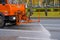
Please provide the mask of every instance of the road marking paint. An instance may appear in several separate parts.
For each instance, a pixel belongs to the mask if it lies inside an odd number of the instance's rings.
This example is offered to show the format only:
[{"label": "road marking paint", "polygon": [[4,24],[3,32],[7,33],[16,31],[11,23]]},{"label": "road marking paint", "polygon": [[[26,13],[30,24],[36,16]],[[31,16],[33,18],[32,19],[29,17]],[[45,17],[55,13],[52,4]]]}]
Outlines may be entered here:
[{"label": "road marking paint", "polygon": [[22,38],[33,39],[47,39],[45,38],[36,38],[24,37],[19,37],[17,38]]},{"label": "road marking paint", "polygon": [[42,30],[44,30],[48,33],[46,34],[50,34],[48,35],[51,36],[51,33],[45,28],[44,27],[41,23],[40,25],[43,26],[41,27],[45,29]]}]

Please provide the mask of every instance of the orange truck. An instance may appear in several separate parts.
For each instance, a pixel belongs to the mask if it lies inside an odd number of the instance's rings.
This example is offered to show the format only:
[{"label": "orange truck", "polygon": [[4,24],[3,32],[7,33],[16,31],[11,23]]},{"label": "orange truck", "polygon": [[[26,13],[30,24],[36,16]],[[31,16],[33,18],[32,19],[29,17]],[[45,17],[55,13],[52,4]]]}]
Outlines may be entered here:
[{"label": "orange truck", "polygon": [[12,0],[0,0],[0,28],[3,28],[7,22],[8,23],[9,23],[17,25],[24,24],[28,23],[33,22],[33,21],[29,19],[30,18],[26,16],[26,11],[25,4],[21,3],[18,2],[20,1],[15,2]]}]

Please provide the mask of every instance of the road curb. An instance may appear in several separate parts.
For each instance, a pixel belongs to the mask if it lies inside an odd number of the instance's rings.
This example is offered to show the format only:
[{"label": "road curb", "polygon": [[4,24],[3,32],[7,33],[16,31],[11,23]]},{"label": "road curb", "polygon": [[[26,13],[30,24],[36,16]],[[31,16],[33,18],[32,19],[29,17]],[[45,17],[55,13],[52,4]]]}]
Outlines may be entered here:
[{"label": "road curb", "polygon": [[[48,16],[50,17],[44,16],[46,17],[39,17],[42,18],[47,18],[54,19],[52,18],[56,19],[60,19],[60,17],[52,17]],[[33,18],[39,18],[37,17],[30,17]]]}]

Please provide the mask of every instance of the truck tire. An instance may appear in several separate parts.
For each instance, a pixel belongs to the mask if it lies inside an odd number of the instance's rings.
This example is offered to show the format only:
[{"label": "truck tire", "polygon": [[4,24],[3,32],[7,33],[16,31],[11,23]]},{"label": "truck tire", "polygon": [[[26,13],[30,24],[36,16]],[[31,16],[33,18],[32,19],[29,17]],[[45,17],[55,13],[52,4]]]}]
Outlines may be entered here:
[{"label": "truck tire", "polygon": [[4,17],[0,16],[0,28],[4,28],[5,23],[3,18]]}]

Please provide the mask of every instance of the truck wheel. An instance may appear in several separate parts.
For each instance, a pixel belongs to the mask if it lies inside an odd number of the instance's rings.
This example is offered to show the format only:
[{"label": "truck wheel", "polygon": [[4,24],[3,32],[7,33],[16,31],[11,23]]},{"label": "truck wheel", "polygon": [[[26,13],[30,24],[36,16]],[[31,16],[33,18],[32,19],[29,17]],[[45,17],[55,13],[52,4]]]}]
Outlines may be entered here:
[{"label": "truck wheel", "polygon": [[5,23],[2,16],[0,16],[0,28],[3,28],[5,24]]}]

